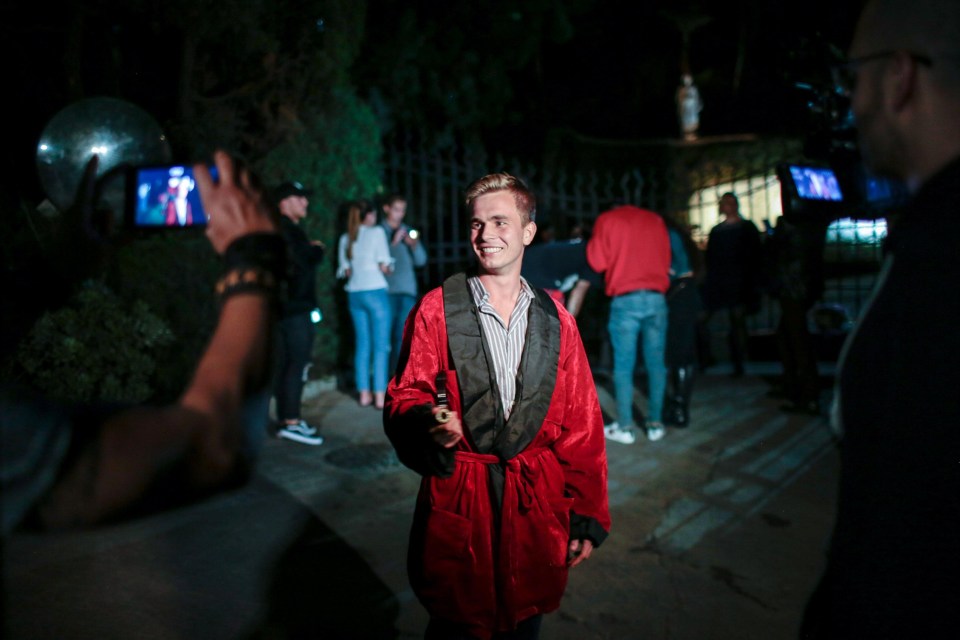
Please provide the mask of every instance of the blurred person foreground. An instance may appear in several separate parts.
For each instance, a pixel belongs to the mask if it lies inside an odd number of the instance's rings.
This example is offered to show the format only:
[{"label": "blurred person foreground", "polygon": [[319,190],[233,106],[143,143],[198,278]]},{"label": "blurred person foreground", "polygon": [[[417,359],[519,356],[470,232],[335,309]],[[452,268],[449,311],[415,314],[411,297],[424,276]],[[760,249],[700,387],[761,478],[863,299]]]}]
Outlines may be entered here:
[{"label": "blurred person foreground", "polygon": [[[308,382],[303,403],[303,419],[322,426],[327,439],[322,447],[305,447],[280,439],[266,439],[251,481],[241,489],[183,509],[68,536],[19,532],[4,541],[5,638],[132,637],[162,640],[180,638],[422,638],[428,616],[410,590],[404,559],[420,477],[400,464],[384,434],[380,414],[358,404],[352,394],[323,389],[320,381]],[[609,498],[613,530],[601,549],[572,573],[560,612],[544,617],[541,637],[562,640],[615,638],[653,640],[765,640],[796,637],[803,606],[821,571],[835,496],[837,458],[830,430],[820,417],[784,414],[766,392],[779,371],[775,363],[747,362],[744,378],[732,379],[721,365],[700,376],[690,405],[690,425],[658,443],[608,446]],[[596,385],[604,415],[616,412],[610,383]],[[829,404],[830,380],[823,375],[824,403]]]}]

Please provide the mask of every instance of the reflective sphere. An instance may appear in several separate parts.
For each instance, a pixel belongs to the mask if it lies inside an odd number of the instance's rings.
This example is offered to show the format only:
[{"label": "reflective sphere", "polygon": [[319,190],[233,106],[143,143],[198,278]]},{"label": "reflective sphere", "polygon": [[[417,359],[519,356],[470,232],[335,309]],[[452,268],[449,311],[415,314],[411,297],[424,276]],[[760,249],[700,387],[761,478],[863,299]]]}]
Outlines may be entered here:
[{"label": "reflective sphere", "polygon": [[75,197],[86,165],[93,154],[100,156],[97,177],[99,198],[96,203],[119,215],[123,210],[124,190],[123,167],[128,165],[147,164],[162,164],[170,162],[171,151],[165,135],[156,121],[145,111],[131,103],[115,98],[97,97],[78,101],[63,109],[52,118],[43,131],[37,147],[37,164],[40,181],[49,200],[60,210],[70,207]]}]

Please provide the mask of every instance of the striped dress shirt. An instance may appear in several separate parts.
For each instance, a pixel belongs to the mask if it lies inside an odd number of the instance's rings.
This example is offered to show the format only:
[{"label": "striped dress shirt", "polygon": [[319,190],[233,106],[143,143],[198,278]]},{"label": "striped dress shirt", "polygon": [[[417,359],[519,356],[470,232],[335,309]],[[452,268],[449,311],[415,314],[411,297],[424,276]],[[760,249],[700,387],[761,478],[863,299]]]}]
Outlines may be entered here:
[{"label": "striped dress shirt", "polygon": [[516,378],[523,349],[525,336],[528,324],[528,309],[535,295],[526,280],[521,277],[521,290],[507,326],[489,302],[489,295],[478,277],[474,276],[467,279],[473,299],[477,306],[484,339],[492,358],[505,419],[510,417],[516,393]]}]

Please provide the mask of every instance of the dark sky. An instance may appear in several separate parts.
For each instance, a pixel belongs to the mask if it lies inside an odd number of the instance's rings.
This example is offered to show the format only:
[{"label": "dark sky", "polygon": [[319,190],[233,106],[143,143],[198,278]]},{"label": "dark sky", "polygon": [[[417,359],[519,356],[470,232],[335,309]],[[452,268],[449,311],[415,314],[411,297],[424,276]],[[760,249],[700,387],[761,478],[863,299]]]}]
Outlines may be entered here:
[{"label": "dark sky", "polygon": [[[674,95],[680,79],[681,37],[676,25],[664,13],[692,3],[679,0],[612,0],[592,2],[584,0],[571,16],[572,38],[564,43],[544,44],[536,64],[515,74],[514,122],[499,128],[502,144],[537,144],[548,130],[561,127],[585,136],[616,139],[654,138],[676,136],[677,122]],[[704,135],[796,131],[808,116],[807,97],[792,84],[825,76],[826,66],[817,59],[827,41],[845,49],[861,3],[850,0],[796,2],[745,0],[703,5],[714,17],[690,33],[689,62],[705,104],[700,127]],[[7,64],[8,107],[15,115],[8,128],[14,137],[3,162],[14,164],[13,176],[34,163],[34,145],[47,121],[59,110],[64,64],[61,47],[63,14],[42,3],[6,3],[0,14],[3,53]],[[382,18],[371,1],[370,20]],[[144,108],[162,110],[170,106],[159,102]],[[448,29],[469,29],[469,25],[456,24]],[[144,55],[144,51],[131,51],[130,55]]]},{"label": "dark sky", "polygon": [[[830,43],[845,50],[859,9],[859,2],[807,2],[727,2],[710,6],[716,15],[689,34],[689,65],[705,104],[701,119],[702,134],[784,132],[802,124],[808,96],[794,87],[794,83],[826,79],[827,65],[821,58]],[[682,2],[596,2],[596,9],[576,19],[574,40],[550,48],[545,93],[551,97],[548,120],[588,135],[613,138],[654,138],[675,134],[677,123],[674,95],[680,80],[682,38],[676,25],[664,13]]]}]

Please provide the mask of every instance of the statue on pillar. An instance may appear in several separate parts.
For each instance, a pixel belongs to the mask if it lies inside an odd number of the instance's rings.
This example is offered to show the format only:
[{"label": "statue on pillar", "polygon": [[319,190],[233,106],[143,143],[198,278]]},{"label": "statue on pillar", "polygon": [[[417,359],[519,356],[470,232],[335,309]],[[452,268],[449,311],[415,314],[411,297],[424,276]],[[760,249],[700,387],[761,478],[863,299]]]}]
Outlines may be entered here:
[{"label": "statue on pillar", "polygon": [[684,140],[691,141],[696,139],[699,126],[699,115],[703,106],[697,87],[693,83],[691,74],[684,73],[682,77],[682,85],[678,88],[676,99],[681,130]]}]

